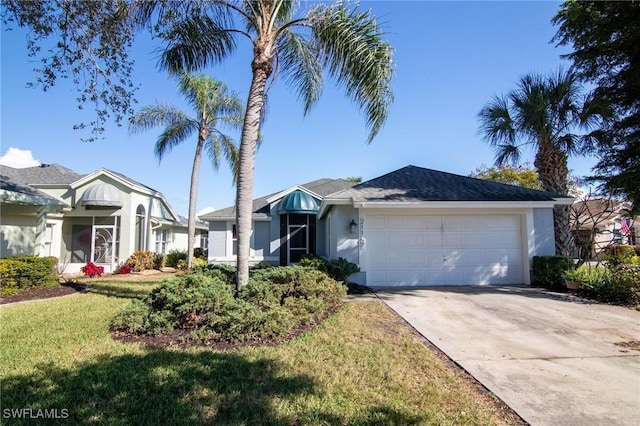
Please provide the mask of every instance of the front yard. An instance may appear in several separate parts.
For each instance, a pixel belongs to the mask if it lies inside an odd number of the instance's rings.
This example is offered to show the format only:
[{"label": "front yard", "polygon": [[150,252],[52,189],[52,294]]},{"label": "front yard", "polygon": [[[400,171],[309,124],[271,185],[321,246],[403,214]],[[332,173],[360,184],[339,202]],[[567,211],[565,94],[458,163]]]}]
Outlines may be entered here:
[{"label": "front yard", "polygon": [[54,410],[68,417],[57,422],[108,424],[310,424],[520,424],[520,420],[434,351],[411,329],[380,301],[349,303],[317,329],[278,347],[244,348],[229,351],[156,349],[137,344],[116,342],[110,338],[108,330],[110,320],[136,297],[147,294],[158,281],[111,281],[104,278],[93,281],[88,294],[0,307],[2,326],[0,333],[0,378],[2,385],[2,421],[12,424],[33,424],[33,420],[9,418],[7,410],[31,409],[30,415],[45,414],[36,410]]}]

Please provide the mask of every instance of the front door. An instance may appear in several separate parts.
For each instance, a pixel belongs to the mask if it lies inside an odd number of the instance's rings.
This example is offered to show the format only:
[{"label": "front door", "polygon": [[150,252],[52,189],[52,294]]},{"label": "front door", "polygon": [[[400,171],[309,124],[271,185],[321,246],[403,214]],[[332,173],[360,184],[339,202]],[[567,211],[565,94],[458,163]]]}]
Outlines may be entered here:
[{"label": "front door", "polygon": [[308,242],[309,238],[307,225],[289,225],[288,232],[289,237],[288,264],[296,264],[300,262],[302,256],[309,253],[309,246]]},{"label": "front door", "polygon": [[110,272],[115,259],[114,243],[115,241],[115,226],[95,226],[93,229],[93,239],[92,262],[98,265],[105,267],[105,272]]}]

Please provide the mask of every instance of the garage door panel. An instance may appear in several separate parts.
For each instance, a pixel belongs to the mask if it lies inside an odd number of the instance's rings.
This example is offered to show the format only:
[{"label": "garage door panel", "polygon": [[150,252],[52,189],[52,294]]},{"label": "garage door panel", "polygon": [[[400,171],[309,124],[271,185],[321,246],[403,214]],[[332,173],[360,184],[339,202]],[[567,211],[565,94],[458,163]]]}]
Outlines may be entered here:
[{"label": "garage door panel", "polygon": [[367,218],[365,228],[366,246],[368,259],[367,282],[371,285],[434,285],[477,284],[520,284],[523,280],[522,241],[519,215],[455,215],[451,216],[381,215]]}]

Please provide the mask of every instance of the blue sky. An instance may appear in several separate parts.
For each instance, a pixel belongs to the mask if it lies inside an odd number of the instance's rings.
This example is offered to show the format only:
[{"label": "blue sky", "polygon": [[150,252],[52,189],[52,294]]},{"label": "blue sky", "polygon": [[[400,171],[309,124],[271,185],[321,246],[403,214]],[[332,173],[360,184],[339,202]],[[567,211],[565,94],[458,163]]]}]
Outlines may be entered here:
[{"label": "blue sky", "polygon": [[[257,153],[254,196],[260,196],[319,178],[359,176],[367,180],[410,164],[465,175],[480,166],[494,164],[494,152],[479,136],[477,114],[491,96],[511,90],[521,76],[532,71],[547,73],[569,64],[559,58],[567,48],[556,48],[550,41],[557,29],[549,22],[559,8],[559,2],[488,2],[362,1],[361,6],[372,10],[384,27],[395,50],[396,73],[393,84],[395,99],[388,121],[371,145],[365,143],[368,134],[363,116],[328,79],[320,103],[306,117],[294,91],[278,79],[270,94],[267,120],[263,130],[264,143]],[[48,92],[24,87],[32,77],[34,65],[26,54],[24,30],[15,29],[1,34],[1,156],[11,147],[29,151],[41,163],[59,163],[79,173],[89,173],[103,167],[122,173],[163,193],[178,213],[186,214],[195,140],[187,141],[170,153],[159,164],[152,152],[159,130],[130,136],[125,127],[108,126],[103,139],[90,143],[79,140],[89,135],[72,129],[80,117],[71,85],[63,81]],[[177,93],[175,81],[158,71],[151,41],[142,40],[135,45],[135,78],[140,84],[137,108],[159,101],[189,109]],[[228,167],[224,163],[216,173],[208,163],[202,163],[197,210],[207,207],[224,208],[234,203],[235,193]],[[231,60],[205,71],[214,78],[222,81],[245,100],[250,80],[250,55],[246,44]],[[595,158],[570,159],[569,166],[577,177],[588,174]],[[526,158],[533,162],[532,152]]]}]

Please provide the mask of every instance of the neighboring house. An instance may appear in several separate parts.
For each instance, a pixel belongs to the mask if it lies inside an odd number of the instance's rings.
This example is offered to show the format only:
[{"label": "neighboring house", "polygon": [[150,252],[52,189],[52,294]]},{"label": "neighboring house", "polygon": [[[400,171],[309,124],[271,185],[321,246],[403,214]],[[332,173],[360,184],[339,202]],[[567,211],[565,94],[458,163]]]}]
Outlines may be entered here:
[{"label": "neighboring house", "polygon": [[639,233],[640,216],[636,220],[630,221],[631,225],[628,232],[623,231],[622,221],[629,219],[629,212],[631,208],[631,203],[617,200],[601,198],[592,198],[574,202],[571,207],[571,224],[574,236],[574,241],[576,248],[575,257],[586,260],[602,260],[602,253],[605,248],[614,244],[636,244],[635,238]]},{"label": "neighboring house", "polygon": [[[408,166],[363,183],[356,184],[343,180],[324,179],[292,187],[284,191],[254,200],[250,263],[263,262],[282,265],[296,263],[304,253],[314,253],[327,259],[344,258],[359,265],[361,271],[350,278],[355,282],[373,287],[388,286],[529,284],[532,256],[554,254],[553,205],[572,203],[574,198],[412,166]],[[201,216],[202,220],[209,222],[209,261],[215,263],[235,263],[235,209],[231,207]]]},{"label": "neighboring house", "polygon": [[[105,267],[105,272],[112,272],[120,262],[125,261],[135,250],[148,250],[158,253],[165,253],[171,250],[187,250],[187,220],[176,214],[161,193],[121,174],[103,168],[86,175],[78,174],[58,164],[44,164],[40,166],[19,169],[0,165],[0,257],[7,257],[21,255],[52,256],[57,257],[62,272],[76,273],[89,261]],[[198,221],[195,246],[199,247],[201,242],[207,242],[207,225]]]}]

